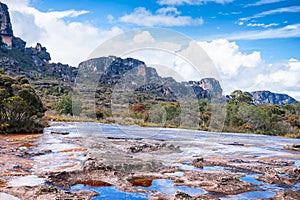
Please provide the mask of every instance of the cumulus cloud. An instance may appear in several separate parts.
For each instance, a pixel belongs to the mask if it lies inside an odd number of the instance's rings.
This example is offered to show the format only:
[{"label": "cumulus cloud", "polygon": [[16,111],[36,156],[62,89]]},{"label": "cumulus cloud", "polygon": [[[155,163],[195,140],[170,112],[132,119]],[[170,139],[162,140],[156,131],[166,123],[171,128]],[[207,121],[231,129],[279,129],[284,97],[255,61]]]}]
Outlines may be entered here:
[{"label": "cumulus cloud", "polygon": [[149,31],[143,31],[140,33],[135,35],[133,39],[134,42],[141,43],[153,43],[155,41],[153,37],[152,36]]},{"label": "cumulus cloud", "polygon": [[[92,25],[88,22],[82,22],[76,21],[76,17],[88,13],[88,11],[82,10],[76,11],[78,10],[53,11],[43,12],[29,6],[29,1],[17,0],[3,0],[9,7],[15,35],[20,37],[28,42],[27,46],[34,46],[36,42],[39,42],[46,46],[52,57],[52,61],[57,62],[67,63],[75,66],[87,57],[91,51],[107,38],[108,38],[123,31],[117,27],[114,27],[109,30],[100,30]],[[75,18],[69,23],[65,18]]]},{"label": "cumulus cloud", "polygon": [[235,0],[157,0],[158,4],[163,5],[185,5],[183,4],[190,5],[199,5],[204,4],[210,2],[212,2],[222,4],[233,2]]},{"label": "cumulus cloud", "polygon": [[178,26],[191,26],[202,25],[203,23],[203,19],[201,18],[193,18],[190,16],[182,16],[180,12],[176,8],[172,7],[161,8],[157,10],[155,14],[143,7],[137,7],[132,13],[128,14],[125,15],[119,18],[119,21],[122,22],[129,23],[141,26],[150,26],[148,27],[157,26],[163,26],[167,27]]},{"label": "cumulus cloud", "polygon": [[269,88],[274,91],[277,92],[281,92],[286,93],[291,95],[295,98],[299,100],[300,100],[300,62],[296,59],[293,58],[285,62],[278,63],[274,65],[270,65],[268,68],[269,73],[262,73],[257,76],[255,80],[256,84],[255,87],[263,89],[265,87]]},{"label": "cumulus cloud", "polygon": [[234,42],[230,42],[225,39],[220,39],[209,42],[199,42],[199,44],[208,54],[215,64],[218,70],[224,86],[224,93],[228,94],[237,89],[241,89],[245,91],[268,90],[279,93],[286,93],[299,100],[300,100],[300,61],[293,58],[286,61],[270,64],[265,63],[262,59],[259,52],[254,51],[250,53],[245,53],[240,50],[238,45]]},{"label": "cumulus cloud", "polygon": [[262,62],[261,57],[259,52],[255,51],[250,54],[243,53],[239,50],[239,46],[234,42],[229,42],[228,40],[224,39],[220,39],[209,42],[199,42],[199,44],[207,53],[214,62],[219,71],[223,74],[227,76],[233,76],[237,75],[239,68],[244,67],[254,67],[261,63]]}]

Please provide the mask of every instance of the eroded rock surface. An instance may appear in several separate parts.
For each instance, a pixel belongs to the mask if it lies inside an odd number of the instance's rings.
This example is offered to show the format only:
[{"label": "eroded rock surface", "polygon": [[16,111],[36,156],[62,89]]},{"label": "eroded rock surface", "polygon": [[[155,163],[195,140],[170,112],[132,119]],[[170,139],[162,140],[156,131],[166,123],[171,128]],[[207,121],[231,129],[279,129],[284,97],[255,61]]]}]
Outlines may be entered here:
[{"label": "eroded rock surface", "polygon": [[[274,199],[298,199],[300,179],[300,169],[297,163],[299,159],[298,155],[288,150],[279,156],[272,154],[262,156],[239,153],[220,154],[209,151],[204,154],[196,140],[188,140],[189,135],[184,135],[182,139],[170,140],[162,138],[160,140],[156,139],[144,138],[140,135],[119,137],[118,134],[104,135],[96,133],[91,134],[83,130],[78,133],[77,129],[67,129],[68,123],[59,123],[45,131],[44,135],[14,135],[0,136],[1,167],[0,182],[0,192],[12,195],[21,199],[89,199],[98,194],[92,191],[71,190],[78,185],[89,186],[96,188],[107,187],[128,194],[144,194],[144,198],[153,199],[218,199],[224,197],[247,194],[253,192],[262,192],[270,190],[275,187],[274,195],[269,196]],[[219,142],[219,148],[235,148],[246,151],[254,146],[248,139],[249,145],[235,146],[225,144],[229,142]],[[32,178],[34,183],[30,186],[22,184],[11,184],[17,180],[27,180]],[[172,190],[163,188],[164,181],[171,181]],[[188,190],[201,189],[203,193],[188,193]],[[50,134],[54,132],[59,133],[67,130],[69,134]],[[160,185],[156,185],[158,181],[162,181]],[[284,152],[284,146],[279,150]]]}]

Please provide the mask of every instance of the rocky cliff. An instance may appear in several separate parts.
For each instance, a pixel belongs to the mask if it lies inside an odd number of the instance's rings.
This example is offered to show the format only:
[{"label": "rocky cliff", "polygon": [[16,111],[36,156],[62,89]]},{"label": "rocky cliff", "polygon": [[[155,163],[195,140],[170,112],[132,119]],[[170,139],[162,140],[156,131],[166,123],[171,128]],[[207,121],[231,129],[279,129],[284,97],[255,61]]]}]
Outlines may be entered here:
[{"label": "rocky cliff", "polygon": [[12,26],[8,9],[7,5],[0,2],[0,47],[3,49],[11,49],[15,48],[20,49],[25,48],[25,46],[26,42],[19,38],[14,36]]},{"label": "rocky cliff", "polygon": [[7,5],[0,2],[0,24],[1,22],[0,28],[0,32],[1,36],[4,35],[9,36],[13,36],[12,24],[11,23],[9,14]]},{"label": "rocky cliff", "polygon": [[288,95],[284,94],[273,93],[269,91],[255,91],[253,92],[247,92],[248,95],[251,96],[255,105],[266,105],[270,104],[283,105],[296,103],[297,101],[293,98]]},{"label": "rocky cliff", "polygon": [[154,68],[149,67],[143,62],[133,58],[127,58],[123,59],[115,56],[111,56],[107,57],[103,57],[89,60],[81,63],[79,66],[80,75],[84,80],[77,79],[80,81],[86,81],[86,83],[92,80],[95,82],[99,82],[99,93],[108,93],[109,95],[117,90],[130,91],[135,92],[137,97],[142,94],[141,99],[152,99],[164,101],[176,101],[181,98],[191,97],[201,99],[205,98],[220,97],[222,96],[222,89],[218,81],[212,78],[205,78],[199,81],[179,82],[170,77],[163,77],[159,76]]},{"label": "rocky cliff", "polygon": [[53,78],[71,82],[75,79],[77,70],[73,67],[59,63],[50,63],[51,58],[46,48],[39,43],[34,47],[30,47],[26,48],[26,42],[19,38],[14,36],[11,22],[9,14],[7,5],[0,2],[0,65],[8,75],[16,76],[17,75],[23,75],[32,80],[47,78]]},{"label": "rocky cliff", "polygon": [[[129,89],[135,92],[137,98],[133,99],[133,103],[137,101],[151,99],[166,101],[175,101],[179,98],[191,97],[199,99],[218,97],[222,98],[222,89],[218,81],[212,78],[204,78],[199,81],[178,82],[171,77],[160,77],[155,69],[147,66],[144,62],[131,58],[122,59],[114,56],[98,58],[82,62],[77,69],[66,64],[56,63],[51,63],[51,57],[46,48],[39,43],[34,47],[30,47],[26,48],[26,42],[19,38],[14,36],[7,5],[0,2],[0,68],[4,69],[5,73],[12,76],[23,75],[30,79],[34,85],[36,82],[36,88],[45,92],[45,89],[61,91],[61,83],[66,83],[64,88],[67,92],[71,90],[71,86],[76,79],[79,72],[81,79],[77,79],[77,84],[84,79],[99,83],[96,97],[105,102],[109,102],[113,92],[117,90],[121,91]],[[266,91],[248,93],[253,97],[255,104],[277,104],[281,105],[293,103],[296,100],[286,95],[276,94]]]}]

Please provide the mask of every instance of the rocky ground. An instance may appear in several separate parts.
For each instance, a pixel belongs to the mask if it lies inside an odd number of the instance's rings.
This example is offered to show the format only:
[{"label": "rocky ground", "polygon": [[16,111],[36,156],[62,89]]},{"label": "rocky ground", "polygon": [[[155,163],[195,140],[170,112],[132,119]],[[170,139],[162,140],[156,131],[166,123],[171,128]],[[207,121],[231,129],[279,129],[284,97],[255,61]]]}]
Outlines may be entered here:
[{"label": "rocky ground", "polygon": [[[102,187],[114,186],[119,191],[131,193],[148,193],[147,199],[219,199],[231,195],[237,195],[252,191],[263,191],[259,184],[274,184],[288,189],[277,192],[271,199],[300,199],[300,189],[289,189],[300,183],[300,167],[295,165],[294,161],[277,157],[243,157],[233,156],[214,157],[208,156],[204,157],[196,156],[186,159],[174,160],[173,166],[162,161],[165,155],[179,154],[183,151],[181,146],[168,141],[164,141],[136,138],[136,139],[104,137],[100,140],[84,140],[69,138],[63,134],[58,136],[68,143],[72,142],[81,147],[67,149],[59,152],[74,154],[79,151],[83,152],[85,156],[84,161],[80,167],[74,168],[62,167],[58,170],[49,171],[33,170],[36,163],[34,157],[51,154],[51,150],[38,148],[42,135],[35,134],[27,135],[12,135],[0,136],[0,198],[8,194],[21,199],[91,199],[99,194],[92,191],[72,191],[69,187],[79,184],[87,186]],[[174,195],[151,192],[145,189],[151,186],[154,180],[173,180],[175,186],[186,186],[204,189],[205,193],[193,196],[178,190]],[[25,183],[18,185],[11,184],[13,180],[19,177],[34,176],[43,181],[38,184]],[[254,179],[260,183],[245,181],[242,177],[253,174]]]}]

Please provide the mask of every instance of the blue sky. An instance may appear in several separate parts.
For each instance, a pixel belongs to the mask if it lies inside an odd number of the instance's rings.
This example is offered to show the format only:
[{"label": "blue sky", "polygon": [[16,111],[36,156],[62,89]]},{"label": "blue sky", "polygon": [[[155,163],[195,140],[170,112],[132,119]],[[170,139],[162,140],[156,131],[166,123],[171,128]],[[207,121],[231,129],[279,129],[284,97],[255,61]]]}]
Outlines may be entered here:
[{"label": "blue sky", "polygon": [[[120,19],[126,15],[135,15],[138,8],[143,8],[154,16],[157,15],[158,10],[164,8],[174,8],[167,15],[178,16],[187,16],[193,19],[202,19],[204,23],[193,23],[185,25],[171,25],[160,23],[145,24],[148,26],[161,27],[167,27],[179,31],[196,40],[211,40],[219,38],[227,38],[235,41],[243,51],[249,51],[258,50],[262,53],[262,57],[268,61],[276,61],[286,59],[290,57],[300,60],[299,48],[300,44],[299,35],[295,36],[278,36],[281,38],[273,38],[272,33],[265,35],[263,39],[257,39],[253,36],[248,39],[246,35],[252,33],[250,32],[258,33],[270,30],[279,29],[298,24],[300,23],[300,4],[299,0],[259,0],[255,1],[235,0],[213,0],[209,1],[201,0],[151,0],[145,1],[103,0],[99,1],[95,0],[63,0],[35,0],[30,3],[30,5],[42,11],[46,12],[50,10],[55,10],[60,11],[72,9],[89,11],[90,12],[77,18],[70,18],[65,20],[84,21],[88,21],[97,27],[105,28],[109,28],[113,26],[119,26],[126,30],[139,27],[144,27],[145,21],[137,22],[139,21],[132,22]],[[239,35],[245,34],[245,37],[240,38]],[[114,19],[109,22],[108,17]]]},{"label": "blue sky", "polygon": [[0,0],[9,6],[15,34],[26,40],[28,46],[33,45],[37,42],[41,42],[51,53],[53,61],[67,63],[75,66],[87,57],[92,50],[102,42],[117,34],[133,29],[147,27],[157,27],[168,28],[184,34],[198,42],[213,60],[217,66],[226,88],[225,94],[235,89],[251,90],[260,89],[267,89],[275,92],[286,93],[300,100],[300,48],[300,0],[182,0],[137,0],[133,1],[111,0]]}]

